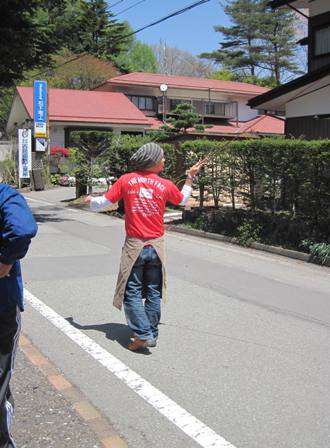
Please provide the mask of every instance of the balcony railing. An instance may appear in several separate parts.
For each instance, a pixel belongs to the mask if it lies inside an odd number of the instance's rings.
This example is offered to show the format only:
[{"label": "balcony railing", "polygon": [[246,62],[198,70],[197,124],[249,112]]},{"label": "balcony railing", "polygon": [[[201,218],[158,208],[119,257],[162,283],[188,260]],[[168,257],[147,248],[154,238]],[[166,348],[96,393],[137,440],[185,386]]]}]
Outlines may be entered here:
[{"label": "balcony railing", "polygon": [[161,99],[160,97],[158,107],[158,113],[163,114],[164,104],[165,106],[165,115],[173,115],[173,112],[177,105],[181,103],[187,103],[192,105],[196,113],[202,117],[209,117],[229,119],[235,119],[237,116],[237,102],[228,102],[212,101],[192,99],[177,99],[165,98],[164,102],[162,97]]}]

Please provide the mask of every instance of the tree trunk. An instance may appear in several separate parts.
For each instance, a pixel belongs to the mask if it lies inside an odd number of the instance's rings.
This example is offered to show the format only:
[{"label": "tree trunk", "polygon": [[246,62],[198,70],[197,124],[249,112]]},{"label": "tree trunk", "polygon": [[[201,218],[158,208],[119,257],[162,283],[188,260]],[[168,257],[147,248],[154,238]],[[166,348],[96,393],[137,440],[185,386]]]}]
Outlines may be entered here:
[{"label": "tree trunk", "polygon": [[185,172],[184,162],[184,158],[180,151],[180,146],[179,142],[175,142],[174,147],[175,145],[175,152],[176,156],[175,165],[175,176],[177,180],[178,180],[184,176]]},{"label": "tree trunk", "polygon": [[81,175],[77,174],[76,175],[76,198],[78,198],[87,194],[87,185],[85,180]]},{"label": "tree trunk", "polygon": [[252,210],[255,210],[256,206],[255,183],[255,173],[253,168],[251,167],[250,166],[249,173],[249,177],[250,195],[250,203]]},{"label": "tree trunk", "polygon": [[93,158],[91,158],[90,163],[89,172],[88,189],[88,194],[92,194],[93,190],[93,184],[92,186],[93,180]]},{"label": "tree trunk", "polygon": [[199,185],[199,206],[201,209],[204,205],[204,195],[205,189],[204,185]]},{"label": "tree trunk", "polygon": [[273,178],[272,187],[272,214],[275,214],[276,210],[276,180],[277,179]]},{"label": "tree trunk", "polygon": [[235,205],[236,207],[235,200],[235,182],[233,173],[231,173],[230,178],[230,190],[232,206],[232,209],[235,210]]}]

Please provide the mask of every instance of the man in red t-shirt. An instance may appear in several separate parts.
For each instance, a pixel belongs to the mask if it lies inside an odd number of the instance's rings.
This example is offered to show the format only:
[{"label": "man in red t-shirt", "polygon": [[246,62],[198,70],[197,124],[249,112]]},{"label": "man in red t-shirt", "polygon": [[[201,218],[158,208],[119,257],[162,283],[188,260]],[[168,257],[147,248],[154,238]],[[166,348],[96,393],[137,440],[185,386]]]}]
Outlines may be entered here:
[{"label": "man in red t-shirt", "polygon": [[126,238],[122,256],[114,303],[120,309],[123,302],[128,325],[132,331],[134,336],[128,347],[131,351],[155,346],[158,338],[158,328],[161,312],[160,302],[165,291],[164,236],[164,216],[165,206],[167,202],[177,205],[185,205],[191,195],[193,178],[205,163],[202,159],[189,169],[185,183],[181,191],[169,180],[162,178],[158,175],[163,169],[165,161],[163,150],[157,143],[147,143],[132,155],[131,161],[134,171],[121,176],[103,197],[94,197],[88,196],[85,201],[90,203],[91,210],[96,210],[124,199]]}]

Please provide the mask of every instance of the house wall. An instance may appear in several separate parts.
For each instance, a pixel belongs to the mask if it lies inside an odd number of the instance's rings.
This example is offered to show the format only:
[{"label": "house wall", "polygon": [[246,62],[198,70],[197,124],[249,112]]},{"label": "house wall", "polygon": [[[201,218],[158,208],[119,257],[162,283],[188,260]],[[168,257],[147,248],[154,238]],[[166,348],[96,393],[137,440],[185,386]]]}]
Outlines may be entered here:
[{"label": "house wall", "polygon": [[317,139],[330,139],[330,119],[317,119],[313,116],[307,116],[305,117],[301,117],[287,118],[285,124],[285,135],[288,137],[303,138],[308,140]]},{"label": "house wall", "polygon": [[[257,111],[250,108],[246,103],[250,97],[246,96],[233,95],[211,90],[205,90],[183,89],[169,87],[165,97],[168,99],[173,98],[188,99],[186,100],[195,99],[226,102],[238,102],[238,117],[239,121],[247,121],[254,118],[258,115]],[[154,87],[134,86],[117,86],[116,91],[126,94],[131,95],[151,96],[156,97],[162,97],[162,94],[159,89]]]},{"label": "house wall", "polygon": [[286,118],[298,117],[311,116],[311,115],[330,114],[330,85],[325,85],[330,83],[330,75],[322,80],[322,84],[326,86],[308,94],[306,94],[294,100],[292,100],[286,104]]},{"label": "house wall", "polygon": [[65,147],[65,131],[64,126],[54,125],[50,127],[50,145],[53,146],[60,146]]},{"label": "house wall", "polygon": [[17,135],[17,129],[25,126],[26,121],[29,117],[25,108],[22,102],[18,96],[16,96],[12,105],[12,106],[7,123],[6,131],[10,135],[14,134]]},{"label": "house wall", "polygon": [[239,99],[238,100],[238,120],[241,121],[247,121],[252,119],[258,116],[258,114],[257,110],[250,108],[246,103],[248,99],[246,98],[241,98]]}]

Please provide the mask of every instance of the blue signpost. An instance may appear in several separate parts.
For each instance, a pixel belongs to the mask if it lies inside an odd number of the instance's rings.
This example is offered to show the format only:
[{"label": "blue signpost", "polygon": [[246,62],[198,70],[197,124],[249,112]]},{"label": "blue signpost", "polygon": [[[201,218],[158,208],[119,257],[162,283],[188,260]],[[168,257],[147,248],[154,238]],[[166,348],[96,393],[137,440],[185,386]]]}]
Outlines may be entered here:
[{"label": "blue signpost", "polygon": [[34,83],[34,137],[36,138],[40,137],[43,138],[47,138],[47,81],[36,80]]}]

